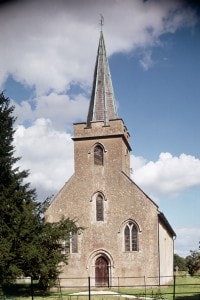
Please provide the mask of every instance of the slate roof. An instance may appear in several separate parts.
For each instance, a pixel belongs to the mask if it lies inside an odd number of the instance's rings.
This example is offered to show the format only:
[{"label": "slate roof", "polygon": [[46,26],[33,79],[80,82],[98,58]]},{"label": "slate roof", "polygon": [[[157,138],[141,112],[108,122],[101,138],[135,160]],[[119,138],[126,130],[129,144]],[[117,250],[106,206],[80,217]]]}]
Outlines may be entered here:
[{"label": "slate roof", "polygon": [[161,212],[160,211],[158,216],[160,221],[166,228],[170,234],[174,237],[176,237],[176,233],[175,232],[168,221],[164,214]]},{"label": "slate roof", "polygon": [[92,91],[89,108],[87,120],[87,126],[90,126],[90,122],[103,121],[105,126],[109,125],[109,120],[118,118],[117,114],[114,94],[108,61],[106,53],[105,44],[103,34],[101,30],[100,35],[99,44],[97,54],[95,67],[94,74]]}]

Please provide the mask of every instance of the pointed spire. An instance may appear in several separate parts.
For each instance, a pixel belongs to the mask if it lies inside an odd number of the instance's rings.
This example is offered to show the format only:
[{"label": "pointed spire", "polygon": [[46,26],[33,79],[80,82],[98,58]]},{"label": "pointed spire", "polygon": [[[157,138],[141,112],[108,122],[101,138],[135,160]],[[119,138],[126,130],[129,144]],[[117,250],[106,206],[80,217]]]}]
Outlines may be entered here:
[{"label": "pointed spire", "polygon": [[112,84],[108,61],[107,59],[103,33],[102,31],[103,19],[101,19],[101,27],[99,43],[96,60],[96,63],[94,72],[93,85],[90,103],[87,120],[87,126],[90,126],[90,122],[100,121],[104,121],[105,126],[109,124],[109,120],[117,118],[117,113],[116,109],[115,100]]}]

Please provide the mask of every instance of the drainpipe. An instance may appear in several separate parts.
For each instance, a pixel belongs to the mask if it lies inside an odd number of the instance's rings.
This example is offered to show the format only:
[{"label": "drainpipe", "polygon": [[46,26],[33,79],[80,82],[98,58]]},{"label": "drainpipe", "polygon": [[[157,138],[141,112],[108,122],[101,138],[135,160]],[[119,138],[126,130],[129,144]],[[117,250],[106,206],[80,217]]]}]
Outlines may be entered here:
[{"label": "drainpipe", "polygon": [[160,243],[159,232],[160,234],[159,227],[159,215],[158,217],[158,269],[159,283],[159,287],[160,285]]}]

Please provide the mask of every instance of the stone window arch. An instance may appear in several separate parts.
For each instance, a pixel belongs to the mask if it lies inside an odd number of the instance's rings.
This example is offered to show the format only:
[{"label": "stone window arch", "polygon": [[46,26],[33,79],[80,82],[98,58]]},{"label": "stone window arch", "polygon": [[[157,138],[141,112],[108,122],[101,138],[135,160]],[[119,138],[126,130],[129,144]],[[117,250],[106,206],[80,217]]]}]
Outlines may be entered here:
[{"label": "stone window arch", "polygon": [[104,162],[104,150],[102,145],[98,144],[97,143],[94,147],[94,164],[97,165],[103,166]]},{"label": "stone window arch", "polygon": [[129,221],[125,223],[124,230],[124,248],[125,252],[139,251],[138,235],[138,226],[134,221],[130,220]]}]

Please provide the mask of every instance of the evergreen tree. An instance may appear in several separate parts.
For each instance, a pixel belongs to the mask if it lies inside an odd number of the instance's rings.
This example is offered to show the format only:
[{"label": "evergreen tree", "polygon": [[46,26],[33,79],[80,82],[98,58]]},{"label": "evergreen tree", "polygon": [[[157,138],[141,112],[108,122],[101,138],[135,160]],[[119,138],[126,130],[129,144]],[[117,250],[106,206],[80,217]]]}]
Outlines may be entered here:
[{"label": "evergreen tree", "polygon": [[30,276],[39,279],[42,284],[46,287],[55,280],[60,271],[58,266],[60,262],[67,263],[67,256],[62,254],[60,241],[69,239],[71,233],[77,232],[80,228],[77,228],[74,220],[64,219],[57,223],[46,223],[44,219],[44,210],[48,202],[40,203],[36,201],[36,191],[30,188],[30,184],[24,182],[28,175],[28,171],[20,171],[20,169],[14,167],[19,158],[14,158],[14,150],[13,141],[15,116],[13,116],[14,106],[10,105],[10,100],[1,93],[0,96],[0,284],[11,281],[19,276]]}]

